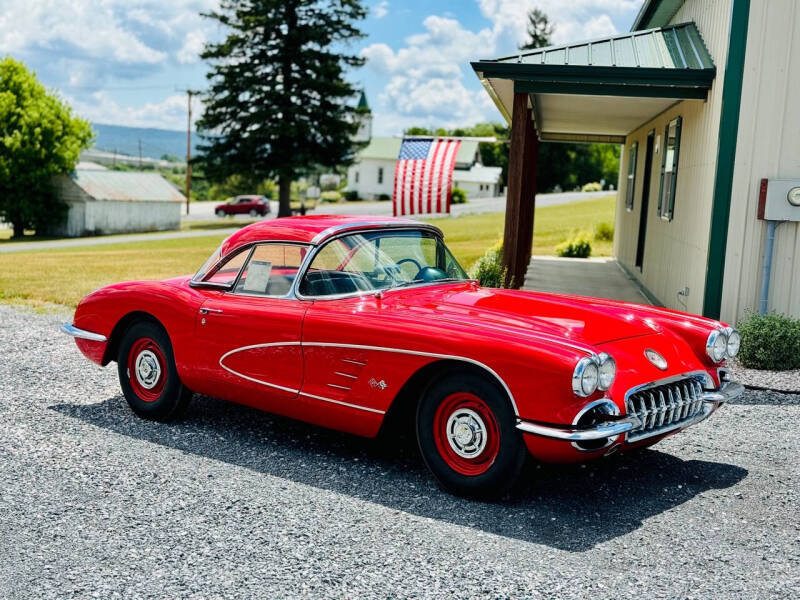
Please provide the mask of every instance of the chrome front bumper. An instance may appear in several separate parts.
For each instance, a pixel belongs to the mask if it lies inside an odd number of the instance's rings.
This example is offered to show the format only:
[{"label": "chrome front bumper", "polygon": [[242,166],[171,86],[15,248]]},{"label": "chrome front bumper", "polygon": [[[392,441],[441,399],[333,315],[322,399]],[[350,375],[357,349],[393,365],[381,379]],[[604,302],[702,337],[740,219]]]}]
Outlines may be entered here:
[{"label": "chrome front bumper", "polygon": [[62,332],[75,338],[84,339],[99,342],[106,342],[107,338],[104,335],[80,329],[71,324],[65,323],[60,328]]},{"label": "chrome front bumper", "polygon": [[[553,439],[575,442],[593,441],[624,434],[642,425],[641,421],[634,415],[623,415],[618,418],[587,429],[578,429],[571,426],[559,426],[519,420],[515,427],[523,432]],[[679,422],[668,428],[659,429],[654,435],[660,435],[696,424],[706,418],[725,402],[740,397],[744,392],[744,386],[736,382],[724,381],[718,390],[703,391],[700,396],[703,402],[703,408],[694,417]]]}]

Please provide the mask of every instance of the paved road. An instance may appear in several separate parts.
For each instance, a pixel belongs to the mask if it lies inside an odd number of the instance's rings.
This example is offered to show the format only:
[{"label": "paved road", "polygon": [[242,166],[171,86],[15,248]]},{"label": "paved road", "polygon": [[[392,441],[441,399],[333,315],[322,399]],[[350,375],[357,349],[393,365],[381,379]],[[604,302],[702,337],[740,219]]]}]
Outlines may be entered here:
[{"label": "paved road", "polygon": [[[225,217],[231,226],[218,229],[208,230],[176,231],[126,235],[105,236],[30,242],[0,243],[0,253],[12,253],[51,249],[101,245],[165,239],[200,237],[215,235],[226,236],[252,220],[247,214]],[[338,214],[345,215],[360,214],[376,216],[388,216],[392,214],[391,202],[353,202],[351,203],[329,204],[322,205],[308,214]],[[452,216],[501,212],[505,211],[505,197],[475,199],[465,204],[452,206]],[[537,206],[548,206],[568,203],[600,196],[607,196],[609,192],[569,193],[537,195]],[[213,209],[216,203],[210,202],[198,202],[190,205],[190,215],[181,217],[185,221],[200,221],[218,218],[214,214]],[[272,201],[272,213],[264,217],[268,219],[277,218],[277,202]],[[433,214],[433,218],[446,216]]]},{"label": "paved road", "polygon": [[[392,214],[392,204],[389,200],[382,202],[347,202],[335,204],[320,204],[313,212],[320,214],[340,214],[344,215],[359,214],[382,216],[388,216]],[[451,212],[453,216],[494,212],[503,212],[505,208],[505,196],[484,198],[471,198],[468,203],[452,205]],[[536,201],[538,207],[557,205],[614,194],[615,192],[604,191],[602,192],[573,192],[542,194],[537,194]],[[214,212],[215,202],[195,202],[190,205],[190,215],[183,220],[205,220],[215,218]],[[278,205],[277,201],[271,201],[271,216],[277,214]],[[238,220],[248,218],[247,214],[229,218]]]},{"label": "paved road", "polygon": [[0,306],[0,547],[0,598],[261,598],[265,597],[566,598],[797,598],[800,594],[799,520],[800,396],[748,393],[741,403],[725,407],[714,418],[649,450],[580,466],[546,467],[532,471],[529,486],[501,503],[478,503],[455,498],[438,490],[410,444],[384,445],[289,421],[209,398],[196,397],[185,420],[167,425],[142,421],[132,415],[119,392],[114,365],[104,370],[83,360],[71,341],[55,330],[63,316],[33,314]]}]

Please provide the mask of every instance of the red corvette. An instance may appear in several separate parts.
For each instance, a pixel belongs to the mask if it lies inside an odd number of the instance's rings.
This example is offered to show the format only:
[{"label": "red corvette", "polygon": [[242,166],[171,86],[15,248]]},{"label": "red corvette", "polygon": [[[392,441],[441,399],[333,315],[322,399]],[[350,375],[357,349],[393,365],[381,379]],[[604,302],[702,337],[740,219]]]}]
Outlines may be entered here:
[{"label": "red corvette", "polygon": [[116,360],[122,389],[131,409],[147,419],[167,420],[179,414],[195,391],[362,436],[376,436],[390,417],[413,420],[422,456],[440,483],[453,493],[483,497],[501,494],[517,479],[527,455],[548,462],[580,461],[652,444],[708,417],[724,402],[743,393],[743,386],[728,379],[723,362],[738,352],[740,334],[720,322],[664,309],[592,298],[484,288],[469,280],[434,226],[403,219],[316,216],[284,218],[245,227],[225,240],[193,277],[115,284],[92,293],[78,305],[73,323],[63,327],[89,359],[103,366]]}]

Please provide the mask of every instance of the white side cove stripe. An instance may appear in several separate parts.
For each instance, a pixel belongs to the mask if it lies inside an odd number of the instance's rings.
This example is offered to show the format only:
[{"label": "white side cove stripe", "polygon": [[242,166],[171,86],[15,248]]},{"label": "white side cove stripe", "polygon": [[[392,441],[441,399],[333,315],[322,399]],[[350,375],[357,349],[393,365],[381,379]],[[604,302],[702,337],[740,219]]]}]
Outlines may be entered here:
[{"label": "white side cove stripe", "polygon": [[519,413],[514,397],[504,380],[492,369],[484,363],[467,357],[395,348],[365,345],[322,342],[281,342],[257,344],[237,348],[226,353],[221,357],[219,363],[222,368],[235,375],[249,381],[277,389],[324,401],[384,415],[385,411],[348,403],[303,392],[299,390],[282,386],[259,380],[237,372],[227,367],[223,363],[224,359],[235,353],[250,349],[283,346],[297,346],[330,347],[357,349],[405,354],[450,360],[457,360],[478,366],[489,372],[502,386],[510,398],[516,417]]},{"label": "white side cove stripe", "polygon": [[384,347],[365,345],[333,343],[321,342],[302,342],[301,346],[328,347],[335,347],[397,353],[437,358],[448,360],[456,360],[473,364],[482,368],[491,373],[502,386],[510,399],[516,416],[520,415],[513,395],[504,380],[492,369],[485,364],[473,359],[460,356],[443,354],[409,350],[397,348]]}]

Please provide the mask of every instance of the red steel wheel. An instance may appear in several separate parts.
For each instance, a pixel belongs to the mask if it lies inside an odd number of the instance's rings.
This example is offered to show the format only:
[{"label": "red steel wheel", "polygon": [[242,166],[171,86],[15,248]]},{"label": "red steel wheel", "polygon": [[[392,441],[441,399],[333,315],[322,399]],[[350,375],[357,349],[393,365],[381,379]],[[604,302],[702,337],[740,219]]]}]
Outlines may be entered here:
[{"label": "red steel wheel", "polygon": [[128,354],[127,367],[127,373],[132,390],[143,402],[154,402],[159,399],[163,391],[167,377],[167,364],[162,350],[154,340],[148,337],[143,337],[134,341]]},{"label": "red steel wheel", "polygon": [[446,396],[439,405],[434,418],[434,440],[439,453],[450,468],[463,475],[476,476],[485,473],[492,465],[496,459],[500,449],[500,433],[496,419],[490,407],[479,397],[471,392],[461,391]]}]

